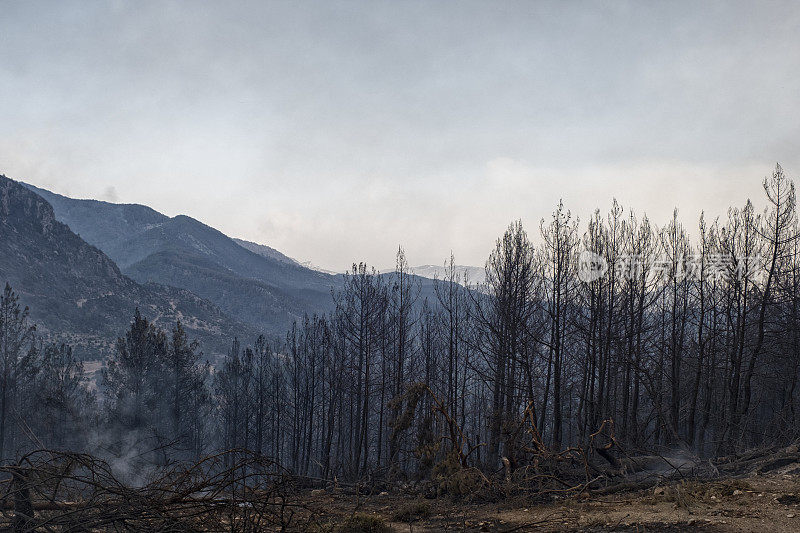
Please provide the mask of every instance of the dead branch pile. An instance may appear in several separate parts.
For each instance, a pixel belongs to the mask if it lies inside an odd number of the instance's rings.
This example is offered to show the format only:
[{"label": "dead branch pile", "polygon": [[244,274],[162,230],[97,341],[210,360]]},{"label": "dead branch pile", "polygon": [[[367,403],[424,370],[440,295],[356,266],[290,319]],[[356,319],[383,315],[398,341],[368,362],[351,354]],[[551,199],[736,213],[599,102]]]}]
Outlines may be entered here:
[{"label": "dead branch pile", "polygon": [[[538,429],[533,404],[529,405],[518,420],[508,423],[503,427],[505,453],[502,470],[493,472],[484,465],[472,464],[470,458],[483,444],[472,444],[439,398],[425,384],[417,384],[395,400],[401,405],[405,402],[401,424],[395,426],[395,432],[409,428],[422,395],[429,395],[432,413],[443,420],[446,432],[425,447],[426,456],[417,449],[417,455],[429,461],[431,455],[438,455],[439,459],[430,471],[426,493],[435,496],[444,494],[482,499],[496,499],[518,494],[545,497],[577,495],[588,492],[613,492],[646,488],[671,480],[696,479],[710,479],[721,476],[718,467],[686,451],[672,450],[669,454],[629,455],[616,438],[614,419],[603,420],[596,432],[590,434],[583,445],[556,449],[545,444]],[[794,454],[777,460],[786,462],[797,456],[796,449]]]},{"label": "dead branch pile", "polygon": [[[77,532],[99,531],[145,531],[176,532],[206,530],[217,531],[250,531],[304,529],[297,521],[302,505],[292,498],[298,492],[293,486],[293,478],[271,460],[245,451],[233,450],[209,457],[189,466],[175,464],[154,469],[138,487],[122,481],[109,463],[89,455],[40,450],[27,455],[15,465],[0,467],[6,477],[0,500],[0,529],[14,532],[39,531]],[[307,513],[302,520],[309,520]]]},{"label": "dead branch pile", "polygon": [[535,421],[533,406],[529,404],[516,428],[508,434],[506,447],[515,451],[514,458],[504,457],[504,482],[501,486],[504,493],[524,491],[544,495],[575,495],[585,492],[603,480],[608,479],[610,470],[599,467],[594,459],[599,454],[616,469],[620,466],[619,462],[611,452],[612,448],[620,447],[615,437],[613,420],[604,420],[597,431],[590,435],[586,446],[573,446],[558,450],[554,450],[544,444]]},{"label": "dead branch pile", "polygon": [[[536,424],[533,403],[528,405],[519,420],[505,425],[504,430],[505,455],[502,459],[503,469],[494,473],[484,465],[472,463],[473,453],[484,445],[471,442],[441,399],[425,384],[417,383],[393,400],[403,414],[393,426],[393,434],[407,430],[411,425],[421,398],[426,395],[430,398],[430,413],[441,418],[446,432],[414,451],[419,459],[431,462],[431,456],[438,456],[438,460],[428,472],[430,477],[423,482],[423,491],[432,496],[448,495],[495,499],[520,493],[541,495],[570,495],[579,494],[621,475],[626,465],[612,453],[620,448],[614,434],[614,423],[611,419],[603,421],[597,431],[590,435],[585,446],[574,446],[558,450],[545,445]],[[608,462],[610,466],[598,465],[597,457]]]}]

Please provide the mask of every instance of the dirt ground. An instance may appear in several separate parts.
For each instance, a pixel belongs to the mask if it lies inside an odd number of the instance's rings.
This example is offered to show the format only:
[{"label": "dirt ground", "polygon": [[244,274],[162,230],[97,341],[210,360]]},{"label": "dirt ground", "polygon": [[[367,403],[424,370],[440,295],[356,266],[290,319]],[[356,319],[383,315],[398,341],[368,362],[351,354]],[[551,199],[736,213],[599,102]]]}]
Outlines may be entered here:
[{"label": "dirt ground", "polygon": [[[599,496],[591,495],[558,499],[545,503],[534,503],[521,497],[498,503],[472,503],[441,498],[435,500],[389,495],[358,497],[315,490],[306,505],[329,514],[328,524],[345,522],[354,515],[367,521],[373,518],[372,525],[383,522],[388,528],[383,531],[420,533],[444,531],[476,532],[481,531],[513,532],[534,531],[634,532],[657,531],[756,532],[782,533],[800,531],[800,474],[771,474],[716,481],[697,482],[693,481],[675,482],[644,491]],[[348,527],[332,526],[331,531],[380,531],[366,527]]]}]

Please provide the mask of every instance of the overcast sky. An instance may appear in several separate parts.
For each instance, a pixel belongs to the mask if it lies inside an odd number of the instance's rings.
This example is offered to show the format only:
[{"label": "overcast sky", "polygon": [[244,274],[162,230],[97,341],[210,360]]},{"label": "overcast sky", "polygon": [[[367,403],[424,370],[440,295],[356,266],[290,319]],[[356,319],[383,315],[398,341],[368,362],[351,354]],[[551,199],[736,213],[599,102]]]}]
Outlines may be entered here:
[{"label": "overcast sky", "polygon": [[337,270],[358,259],[380,267],[391,265],[398,243],[405,247],[411,264],[441,263],[452,249],[459,263],[482,265],[495,240],[513,219],[522,218],[535,238],[540,218],[549,216],[559,199],[584,221],[596,206],[606,211],[613,197],[661,224],[676,205],[693,229],[700,208],[715,216],[749,196],[761,202],[760,181],[779,160],[792,178],[800,173],[800,5],[796,2],[412,2],[36,2],[0,0],[0,173],[70,196],[145,204],[169,215],[188,214],[231,235],[267,244],[299,259]]}]

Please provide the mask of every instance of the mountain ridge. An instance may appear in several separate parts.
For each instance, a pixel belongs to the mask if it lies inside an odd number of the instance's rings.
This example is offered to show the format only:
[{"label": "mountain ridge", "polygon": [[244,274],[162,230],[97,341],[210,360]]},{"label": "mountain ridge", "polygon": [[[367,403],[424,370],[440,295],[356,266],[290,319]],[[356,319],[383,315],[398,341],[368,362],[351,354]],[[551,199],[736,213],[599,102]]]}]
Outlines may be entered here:
[{"label": "mountain ridge", "polygon": [[234,319],[268,333],[283,335],[293,321],[301,319],[303,315],[324,312],[333,307],[329,292],[341,282],[338,277],[308,269],[272,248],[247,241],[253,249],[249,249],[216,229],[186,215],[168,217],[146,206],[74,199],[25,184],[52,204],[57,218],[104,252],[119,265],[122,272],[140,283],[153,282],[188,290],[212,302]]},{"label": "mountain ridge", "polygon": [[124,274],[114,261],[98,248],[88,243],[57,218],[53,207],[41,196],[29,188],[0,174],[0,280],[8,282],[30,309],[32,318],[46,338],[72,344],[79,356],[88,358],[105,356],[112,350],[115,339],[124,332],[136,308],[162,327],[171,328],[180,319],[189,333],[200,341],[207,354],[213,356],[223,353],[232,336],[249,336],[257,334],[254,329],[232,319],[212,303],[184,289],[152,283],[140,284]]}]

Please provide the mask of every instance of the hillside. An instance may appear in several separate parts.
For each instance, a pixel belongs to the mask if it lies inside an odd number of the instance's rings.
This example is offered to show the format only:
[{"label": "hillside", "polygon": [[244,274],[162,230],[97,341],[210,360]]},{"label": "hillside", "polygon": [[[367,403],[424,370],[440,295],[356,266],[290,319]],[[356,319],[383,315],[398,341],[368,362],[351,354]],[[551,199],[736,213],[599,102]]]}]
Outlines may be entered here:
[{"label": "hillside", "polygon": [[[30,307],[32,319],[37,323],[39,332],[52,339],[67,341],[74,345],[78,356],[91,357],[108,353],[116,337],[126,329],[136,307],[162,327],[170,328],[178,318],[184,323],[191,336],[198,338],[207,354],[223,353],[233,335],[252,336],[256,331],[229,318],[210,302],[186,290],[154,284],[142,285],[124,275],[113,261],[100,250],[86,242],[58,220],[51,205],[40,196],[5,176],[0,176],[0,280],[9,282],[25,304]],[[146,225],[155,219],[145,210],[135,210],[145,217],[140,221]],[[95,239],[110,228],[101,224],[94,232]]]},{"label": "hillside", "polygon": [[104,252],[119,265],[123,273],[140,283],[153,282],[188,290],[212,302],[231,317],[266,332],[282,335],[294,320],[308,314],[324,312],[332,306],[330,291],[340,282],[337,277],[306,268],[273,249],[245,241],[238,242],[218,231],[188,216],[180,215],[170,218],[148,207],[134,204],[116,204],[92,200],[76,200],[28,185],[53,205],[56,218]]},{"label": "hillside", "polygon": [[301,263],[292,258],[287,256],[275,249],[271,247],[242,239],[234,238],[233,239],[236,243],[248,250],[261,256],[274,259],[285,263],[302,266]]}]

